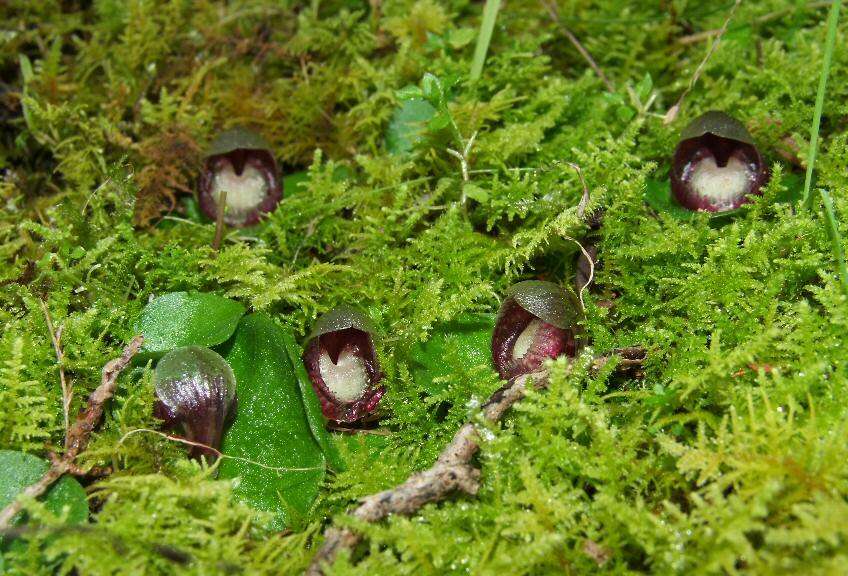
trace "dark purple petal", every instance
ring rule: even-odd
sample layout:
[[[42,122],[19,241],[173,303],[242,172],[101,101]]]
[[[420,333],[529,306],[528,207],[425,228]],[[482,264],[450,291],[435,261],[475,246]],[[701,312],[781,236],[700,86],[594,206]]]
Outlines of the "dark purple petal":
[[[263,214],[274,210],[282,197],[282,181],[279,177],[276,162],[263,140],[253,133],[240,129],[233,129],[222,134],[213,142],[207,155],[199,183],[199,203],[203,212],[211,219],[217,219],[218,203],[222,191],[226,190],[226,208],[224,220],[228,225],[240,227],[256,224]]]
[[[576,303],[562,287],[548,282],[528,281],[517,284],[510,289],[500,309],[492,340],[493,362],[500,376],[507,380],[539,370],[545,361],[562,355],[575,356],[578,350],[577,323],[578,317]]]
[[[186,439],[219,450],[224,427],[236,409],[236,382],[232,370],[224,359],[212,350],[198,346],[187,346],[168,353],[157,363],[153,379],[157,400],[154,409],[154,415],[165,422],[167,427],[181,430]],[[197,457],[203,455],[212,461],[217,456],[215,451],[200,447],[191,447],[190,456]]]
[[[352,422],[363,419],[374,411],[386,388],[378,385],[382,377],[373,340],[370,322],[364,315],[349,307],[338,307],[319,318],[308,338],[303,356],[303,360],[314,389],[319,398],[324,416],[335,422]]]
[[[751,201],[751,196],[762,194],[761,188],[767,183],[769,175],[764,161],[743,124],[723,113],[714,111],[705,114],[693,121],[682,133],[682,138],[675,151],[670,175],[672,191],[678,202],[687,209],[720,212],[735,209]]]

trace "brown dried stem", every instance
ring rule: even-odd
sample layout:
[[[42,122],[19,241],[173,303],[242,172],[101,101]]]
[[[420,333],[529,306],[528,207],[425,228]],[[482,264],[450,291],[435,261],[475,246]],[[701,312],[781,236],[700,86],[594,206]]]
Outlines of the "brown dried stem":
[[[61,458],[54,459],[49,469],[40,480],[24,489],[21,494],[28,498],[36,498],[42,494],[65,473],[77,469],[73,461],[87,446],[92,432],[102,418],[105,404],[114,394],[117,384],[118,376],[128,365],[140,348],[143,340],[142,336],[136,336],[124,349],[121,356],[106,363],[102,371],[102,382],[89,397],[86,407],[81,411],[73,425],[68,429],[66,439],[66,451]],[[23,500],[19,497],[0,512],[0,531],[7,529],[15,517],[23,508]]]
[[[549,14],[552,20],[582,56],[604,84],[609,92],[615,92],[615,86],[607,77],[588,51],[580,42],[574,34],[562,23],[555,0],[542,0],[542,4]]]
[[[688,85],[676,102],[667,112],[664,117],[663,123],[667,125],[672,123],[676,119],[685,98],[695,85],[700,77],[708,62],[716,50],[736,10],[741,3],[741,0],[736,0],[722,26],[718,31],[712,44],[704,57],[696,69]]]
[[[43,300],[39,300],[41,306],[44,314],[47,326],[56,355],[62,393],[62,399],[64,423],[64,427],[66,434],[66,449],[67,447],[67,434],[70,424],[69,414],[73,396],[73,387],[67,381],[64,369],[64,353],[61,347],[61,337],[63,326],[55,330],[47,304]]]
[[[710,29],[680,37],[677,42],[682,45],[694,44],[719,35],[722,33],[722,28]],[[799,9],[796,5],[791,6],[757,17],[752,21],[756,24],[763,24],[778,19]],[[809,3],[801,8],[804,10],[814,10],[831,6],[833,0],[820,0]]]
[[[225,224],[224,220],[226,208],[227,192],[226,190],[222,190],[218,199],[216,226],[212,247],[215,252],[219,251],[222,241],[225,228]]]
[[[412,475],[403,483],[395,487],[362,499],[360,504],[350,515],[366,523],[378,522],[393,514],[411,515],[428,503],[440,501],[459,491],[474,496],[479,488],[480,471],[470,463],[480,447],[478,426],[497,423],[511,406],[523,398],[531,382],[540,388],[547,386],[547,372],[538,372],[516,378],[494,393],[482,407],[482,423],[470,422],[463,425],[458,431],[431,468]],[[309,576],[323,576],[325,567],[333,563],[340,552],[355,547],[362,539],[361,534],[345,527],[331,527],[325,532],[323,544],[314,557],[306,573]],[[617,350],[610,354],[595,358],[589,370],[596,373],[615,357],[619,358],[616,370],[629,371],[642,364],[646,356],[645,350],[639,346]]]

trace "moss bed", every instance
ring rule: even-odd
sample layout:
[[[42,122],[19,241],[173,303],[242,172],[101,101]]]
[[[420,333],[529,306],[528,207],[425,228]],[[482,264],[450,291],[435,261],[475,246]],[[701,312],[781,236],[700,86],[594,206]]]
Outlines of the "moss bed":
[[[215,293],[262,312],[302,341],[315,317],[341,303],[357,303],[377,325],[385,387],[378,421],[366,432],[332,434],[345,466],[326,473],[306,513],[290,515],[282,532],[234,494],[234,481],[187,457],[186,446],[141,429],[155,430],[150,363],[125,372],[89,447],[75,462],[90,473],[79,478],[88,496],[88,514],[27,499],[28,520],[0,550],[0,570],[12,574],[295,574],[306,570],[329,525],[354,527],[366,539],[326,570],[332,574],[843,574],[848,572],[848,311],[838,252],[817,190],[829,191],[837,219],[848,212],[848,26],[842,18],[823,105],[811,211],[800,206],[827,30],[827,1],[689,2],[510,0],[501,7],[480,79],[468,77],[484,10],[481,2],[421,0],[232,1],[8,0],[0,11],[0,448],[44,457],[62,450],[65,428],[59,365],[73,391],[71,419],[100,381],[101,368],[134,336],[134,323],[149,299],[179,290]],[[587,349],[576,359],[551,362],[549,389],[533,392],[485,435],[475,464],[482,470],[480,490],[374,524],[357,523],[346,514],[359,498],[388,488],[430,465],[456,431],[502,383],[488,362],[472,362],[453,326],[463,318],[494,313],[507,286],[527,278],[574,285],[579,243],[599,249],[594,287],[585,293]],[[683,211],[668,199],[669,162],[681,129],[693,118],[710,109],[725,110],[746,124],[772,171],[762,198],[724,218]],[[248,125],[267,139],[285,177],[284,200],[257,227],[225,229],[220,251],[212,248],[216,226],[199,213],[195,193],[204,148],[221,129]],[[586,370],[588,356],[627,346],[645,346],[648,358],[638,378]],[[444,94],[436,107],[409,103],[410,89],[435,80]],[[587,210],[604,216],[595,228],[578,215],[582,174],[590,194]],[[568,32],[579,40],[614,87],[611,91],[569,41]],[[695,82],[693,78],[731,12],[733,17]],[[662,117],[688,88],[677,119],[666,125]],[[46,323],[62,328],[60,364]],[[456,156],[471,136],[466,181]]]

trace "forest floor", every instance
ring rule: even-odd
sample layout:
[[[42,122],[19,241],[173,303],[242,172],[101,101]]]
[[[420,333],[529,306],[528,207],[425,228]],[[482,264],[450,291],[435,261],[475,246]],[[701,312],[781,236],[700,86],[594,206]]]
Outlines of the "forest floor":
[[[510,0],[484,22],[484,4],[465,0],[327,0],[320,2],[148,0],[7,1],[0,8],[0,499],[5,504],[73,446],[75,416],[101,382],[101,369],[135,337],[145,305],[170,293],[209,293],[252,323],[276,362],[293,362],[315,317],[342,303],[355,304],[372,317],[386,390],[374,423],[351,432],[312,430],[317,469],[280,517],[256,509],[224,467],[200,462],[153,417],[152,355],[125,369],[93,435],[46,500],[23,499],[28,521],[2,533],[0,570],[12,574],[297,574],[307,569],[331,526],[351,528],[362,540],[325,568],[327,574],[843,574],[848,572],[848,288],[840,228],[848,207],[848,17],[837,27],[832,62],[827,55],[829,2],[774,0],[746,2]],[[509,285],[534,278],[581,288],[580,248],[598,249],[593,284],[582,292],[586,346],[576,357],[549,362],[546,390],[532,390],[497,422],[480,423],[480,405],[503,385],[489,360],[490,323]],[[723,110],[746,125],[771,174],[761,196],[728,215],[686,211],[670,195],[671,158],[684,126],[708,110]],[[217,229],[195,200],[204,151],[219,131],[245,125],[264,136],[284,176],[283,200],[254,227]],[[373,523],[349,516],[360,498],[388,489],[429,466],[467,421],[479,422],[479,489]],[[636,345],[648,353],[639,373],[616,371],[616,359],[598,369],[591,358]],[[245,345],[233,328],[212,344],[229,359]],[[267,416],[266,437],[292,423],[278,413]],[[827,88],[818,106],[819,80],[827,72]]]

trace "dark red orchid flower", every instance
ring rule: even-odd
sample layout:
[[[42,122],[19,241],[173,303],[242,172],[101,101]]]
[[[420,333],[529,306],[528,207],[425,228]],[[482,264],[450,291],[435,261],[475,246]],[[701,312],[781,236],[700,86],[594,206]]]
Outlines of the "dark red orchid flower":
[[[220,446],[225,425],[234,414],[237,404],[235,375],[225,359],[212,350],[199,346],[188,346],[171,351],[159,361],[154,371],[153,380],[157,401],[154,407],[154,415],[165,422],[167,428],[180,429],[186,439],[209,447],[213,450],[198,446],[192,447],[189,454],[193,457],[205,456],[210,461],[215,460]]]
[[[549,282],[529,280],[515,284],[507,291],[499,312],[492,340],[492,352],[494,364],[501,377],[507,380],[539,370],[545,360],[563,355],[574,357],[579,349],[578,327],[579,307],[574,296],[559,285]]]
[[[348,306],[340,306],[321,316],[316,322],[306,341],[303,360],[315,391],[319,398],[324,416],[332,421],[346,423],[362,420],[373,413],[386,389],[378,384],[382,378],[373,339],[375,332],[369,319],[362,313]]]
[[[743,124],[723,112],[710,111],[697,118],[683,131],[672,161],[671,178],[672,192],[681,205],[691,210],[722,212],[735,209],[750,201],[751,195],[760,195],[762,187],[767,183],[769,176],[767,167],[751,136]]]
[[[216,219],[222,194],[226,192],[226,204],[223,221],[231,226],[242,227],[256,224],[263,214],[274,210],[282,197],[282,181],[279,177],[276,162],[266,142],[258,135],[242,128],[235,128],[222,133],[212,142],[207,153],[199,184],[199,204],[204,213],[211,219]]]

